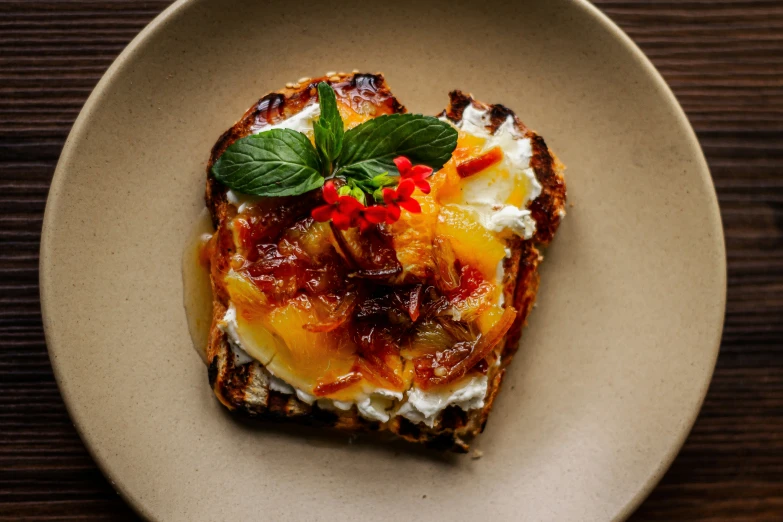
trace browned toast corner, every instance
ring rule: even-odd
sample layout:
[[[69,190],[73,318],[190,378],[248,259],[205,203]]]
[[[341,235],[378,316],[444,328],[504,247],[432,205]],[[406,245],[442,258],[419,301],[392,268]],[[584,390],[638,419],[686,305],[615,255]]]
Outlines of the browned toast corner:
[[[224,289],[213,279],[213,320],[207,353],[209,381],[218,399],[231,410],[266,419],[280,419],[356,432],[386,430],[404,439],[440,449],[466,452],[472,439],[483,430],[507,366],[517,347],[522,327],[533,305],[538,287],[538,267],[541,257],[537,248],[550,242],[564,214],[565,186],[562,174],[563,168],[540,137],[522,124],[512,111],[500,105],[481,104],[459,91],[450,92],[450,105],[441,115],[458,124],[468,103],[489,111],[491,118],[488,130],[494,134],[502,123],[511,117],[518,133],[531,140],[533,151],[531,165],[542,187],[541,194],[529,206],[537,224],[535,236],[527,242],[515,237],[509,243],[512,254],[504,263],[503,293],[507,303],[513,303],[517,316],[505,339],[494,351],[501,356],[501,365],[487,369],[489,385],[483,408],[465,411],[455,406],[446,408],[432,427],[396,415],[384,423],[368,420],[357,413],[356,407],[346,411],[322,408],[318,402],[309,405],[294,393],[282,393],[258,361],[243,362],[232,349],[225,333],[218,325],[226,312],[228,304]],[[211,176],[211,167],[224,150],[235,141],[252,133],[254,128],[283,121],[300,111],[316,94],[316,86],[320,80],[331,84],[338,97],[366,111],[381,110],[385,113],[406,112],[404,108],[391,93],[382,75],[355,74],[319,78],[267,95],[247,111],[235,125],[221,136],[213,148],[207,170],[206,203],[217,231],[214,244],[213,266],[227,261],[231,254],[230,234],[222,224],[237,211],[228,201],[225,187]],[[308,208],[301,199],[277,198],[278,213],[306,213]]]

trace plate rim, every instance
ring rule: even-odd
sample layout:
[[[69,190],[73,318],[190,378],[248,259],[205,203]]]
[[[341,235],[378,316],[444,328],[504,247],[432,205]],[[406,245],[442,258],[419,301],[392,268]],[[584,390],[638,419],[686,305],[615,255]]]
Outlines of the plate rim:
[[[136,513],[147,519],[155,519],[140,500],[124,489],[122,478],[116,475],[109,463],[98,458],[93,448],[95,442],[86,437],[81,428],[82,421],[71,407],[66,379],[58,363],[52,338],[48,296],[49,292],[48,274],[53,259],[48,255],[60,189],[65,184],[66,170],[76,144],[82,138],[91,114],[103,98],[116,73],[130,61],[152,34],[166,29],[166,25],[203,0],[176,0],[148,23],[127,45],[114,60],[94,87],[81,109],[65,141],[52,177],[43,217],[39,254],[39,291],[42,320],[47,351],[55,379],[68,415],[90,456],[116,492]],[[718,308],[722,312],[715,327],[720,333],[710,355],[711,360],[700,387],[699,398],[690,411],[684,424],[654,471],[650,474],[632,497],[626,501],[613,520],[621,521],[627,519],[641,504],[659,483],[683,447],[700,413],[713,376],[722,341],[727,299],[727,262],[724,229],[714,182],[696,134],[685,112],[668,84],[650,60],[632,39],[607,15],[587,0],[573,0],[572,7],[580,10],[631,52],[633,56],[668,100],[674,118],[684,131],[701,179],[708,189],[707,193],[713,242],[719,254],[714,261],[718,264],[720,279],[720,302]]]

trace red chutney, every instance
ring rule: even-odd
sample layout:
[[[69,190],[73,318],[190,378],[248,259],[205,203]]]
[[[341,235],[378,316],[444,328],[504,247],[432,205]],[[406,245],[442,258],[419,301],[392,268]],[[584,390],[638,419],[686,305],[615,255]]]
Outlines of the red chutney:
[[[453,211],[445,229],[437,222],[441,207],[439,192],[457,191],[461,175],[470,175],[502,158],[496,150],[470,164],[470,155],[478,146],[470,136],[460,132],[457,152],[445,167],[428,178],[433,193],[425,196],[418,187],[415,196],[424,209],[418,215],[403,211],[401,219],[393,225],[373,225],[363,232],[356,228],[341,230],[326,222],[316,222],[310,217],[312,209],[324,203],[320,190],[293,197],[262,198],[244,207],[240,215],[232,205],[209,246],[214,286],[221,301],[232,301],[245,325],[267,330],[262,342],[275,343],[282,339],[285,346],[262,357],[274,356],[276,365],[285,358],[285,369],[293,378],[305,375],[296,386],[319,397],[344,398],[366,384],[400,392],[413,385],[424,388],[448,384],[471,372],[486,373],[488,356],[508,329],[507,316],[495,303],[498,287],[486,279],[488,272],[483,265],[494,267],[498,260],[482,255],[489,251],[502,258],[502,241],[474,235],[475,224],[459,221],[468,214]],[[356,76],[355,84],[343,81],[332,84],[346,129],[378,116],[403,111],[395,99],[375,86],[376,77]],[[316,84],[286,96],[276,93],[268,95],[254,108],[254,129],[281,122],[315,100]],[[469,161],[457,172],[457,162]],[[497,320],[502,328],[491,327]],[[505,310],[515,316],[512,307]]]
[[[249,280],[265,297],[252,315],[268,314],[293,302],[306,309],[314,319],[302,326],[304,330],[330,336],[336,345],[353,347],[354,361],[349,371],[338,374],[327,370],[317,381],[312,390],[316,396],[327,397],[343,392],[364,381],[381,388],[402,391],[413,383],[421,388],[449,384],[470,372],[487,373],[486,358],[510,325],[509,320],[502,323],[500,336],[496,328],[482,336],[474,325],[453,319],[454,308],[480,298],[492,288],[479,271],[452,258],[446,267],[442,261],[430,265],[449,274],[432,273],[422,278],[403,273],[386,226],[377,225],[364,232],[354,228],[342,232],[326,223],[315,222],[310,216],[310,210],[321,203],[318,191],[301,196],[263,199],[232,218],[229,226],[222,226],[211,243],[212,271],[220,282],[231,270]],[[409,346],[424,324],[429,329],[442,330],[438,342],[413,358],[404,358],[400,351]],[[474,332],[467,338],[451,335],[456,330]],[[444,277],[450,278],[454,284],[443,286]],[[491,336],[497,339],[490,345],[485,341]]]

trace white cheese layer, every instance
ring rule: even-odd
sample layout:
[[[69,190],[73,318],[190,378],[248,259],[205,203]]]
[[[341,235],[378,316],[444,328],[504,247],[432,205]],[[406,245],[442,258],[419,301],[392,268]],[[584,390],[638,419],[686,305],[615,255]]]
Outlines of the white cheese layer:
[[[436,390],[424,391],[418,388],[412,388],[406,392],[407,399],[398,409],[397,414],[402,416],[416,423],[422,422],[431,428],[442,411],[452,404],[466,411],[483,407],[488,388],[488,379],[486,375],[471,377],[444,390]]]
[[[487,128],[490,124],[490,116],[488,111],[479,109],[470,104],[463,111],[462,120],[455,125],[462,131],[485,140],[482,153],[498,147],[503,151],[503,158],[500,163],[464,180],[462,187],[462,204],[478,213],[480,223],[487,229],[497,233],[508,230],[525,239],[529,239],[535,234],[536,223],[526,206],[541,194],[542,187],[530,165],[533,153],[531,141],[519,133],[515,127],[513,116],[508,116],[505,122],[492,135]],[[525,195],[521,207],[506,204],[508,197],[519,185],[523,186]]]
[[[316,101],[312,101],[309,105],[305,106],[301,111],[276,124],[270,125],[266,123],[259,125],[254,125],[251,129],[252,133],[256,134],[274,129],[291,129],[302,133],[307,134],[312,132],[315,119],[320,115],[320,104]]]
[[[235,306],[231,303],[226,311],[222,321],[218,323],[218,327],[228,338],[230,347],[235,357],[235,364],[239,366],[249,363],[254,359],[244,351],[237,329],[237,315]]]
[[[483,225],[487,228],[496,232],[502,232],[505,228],[525,239],[529,239],[535,234],[536,228],[536,223],[529,210],[523,209],[510,205],[506,205],[498,210],[491,213],[488,220],[488,224]]]

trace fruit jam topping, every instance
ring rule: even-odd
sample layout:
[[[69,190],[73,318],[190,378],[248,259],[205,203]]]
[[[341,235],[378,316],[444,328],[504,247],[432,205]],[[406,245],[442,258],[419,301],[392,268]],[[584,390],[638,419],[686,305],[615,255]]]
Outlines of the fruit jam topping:
[[[496,277],[506,258],[505,242],[479,225],[471,213],[452,201],[465,174],[497,162],[497,153],[479,154],[480,143],[461,133],[454,157],[439,171],[421,180],[408,164],[401,167],[416,186],[413,193],[421,208],[419,213],[402,212],[399,220],[343,229],[331,221],[314,220],[312,210],[329,204],[320,190],[297,196],[260,199],[237,214],[233,208],[211,243],[212,270],[217,292],[236,306],[238,317],[253,329],[250,335],[273,347],[264,355],[286,370],[301,380],[289,382],[315,396],[347,401],[358,392],[379,388],[400,392],[414,385],[422,389],[452,384],[469,374],[486,373],[497,361],[494,353],[517,316],[511,305],[503,306],[501,282]],[[350,114],[344,115],[347,121],[362,107],[362,100],[351,100]],[[388,208],[402,200],[390,191],[385,202]],[[469,161],[477,157],[479,165]]]
[[[333,396],[364,381],[381,388],[402,391],[413,383],[424,389],[453,382],[470,372],[486,373],[488,365],[486,359],[511,325],[514,315],[510,306],[493,327],[484,333],[474,319],[492,305],[489,297],[496,288],[477,269],[461,264],[443,238],[437,238],[438,251],[447,250],[448,254],[440,255],[434,271],[425,278],[402,276],[392,239],[385,225],[374,226],[362,232],[357,228],[340,230],[330,224],[315,221],[308,213],[316,202],[311,196],[297,196],[250,206],[231,220],[234,241],[219,241],[229,262],[213,265],[224,277],[231,271],[250,282],[265,298],[247,305],[251,298],[243,299],[229,291],[230,296],[247,320],[252,321],[276,309],[281,310],[292,305],[307,312],[309,319],[300,327],[309,332],[330,337],[339,346],[351,346],[355,356],[349,371],[340,375],[325,374],[318,377],[311,391],[317,396]],[[284,338],[292,351],[298,348]]]

